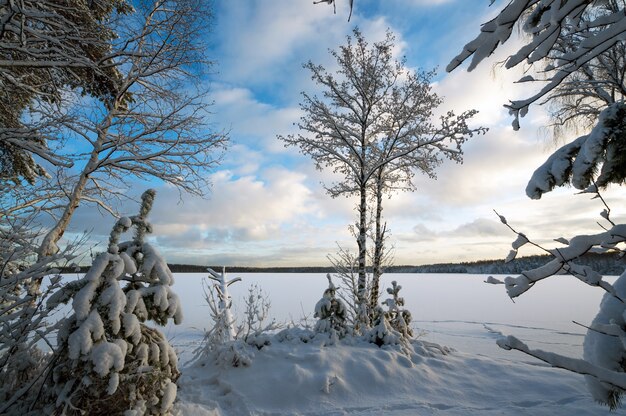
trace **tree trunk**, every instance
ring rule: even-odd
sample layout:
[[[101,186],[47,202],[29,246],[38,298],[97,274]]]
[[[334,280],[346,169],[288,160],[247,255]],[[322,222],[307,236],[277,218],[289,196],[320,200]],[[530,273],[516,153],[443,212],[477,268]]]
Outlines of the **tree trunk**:
[[[63,213],[53,228],[45,236],[39,248],[38,253],[39,259],[55,254],[59,249],[56,243],[60,240],[68,226],[75,211],[78,207],[86,185],[89,174],[98,159],[98,153],[94,151],[88,163],[83,171],[80,175],[79,179],[74,187],[71,195]]]
[[[97,128],[98,136],[93,145],[89,159],[82,171],[77,182],[74,187],[67,205],[62,215],[53,228],[47,234],[44,238],[38,252],[39,259],[55,253],[59,250],[56,244],[63,235],[68,226],[75,211],[78,207],[82,198],[90,174],[98,168],[99,158],[101,150],[107,136],[119,104],[124,95],[119,95],[114,102],[107,106],[107,115]]]
[[[366,259],[367,251],[366,253],[367,221],[367,208],[366,191],[365,186],[361,186],[360,194],[359,213],[359,230],[357,238],[358,250],[359,248],[358,257],[358,287],[359,293],[365,293],[366,287]]]
[[[363,180],[360,186],[359,221],[359,230],[357,238],[358,250],[358,301],[359,315],[356,320],[365,327],[369,326],[368,311],[367,280],[366,260],[367,254],[366,244],[367,238],[367,189]]]
[[[370,310],[373,311],[378,305],[380,277],[383,273],[383,268],[384,242],[386,227],[382,225],[382,215],[383,179],[383,167],[378,172],[376,184],[376,206],[374,252],[372,267],[372,278],[370,294]]]
[[[114,103],[112,107],[108,109],[109,113],[99,129],[98,137],[93,146],[89,160],[83,169],[77,182],[74,187],[64,211],[62,215],[52,229],[45,236],[39,248],[38,253],[39,259],[56,253],[59,249],[56,243],[60,240],[68,226],[75,211],[78,207],[82,198],[90,174],[96,170],[98,166],[101,148],[110,126],[117,103]]]

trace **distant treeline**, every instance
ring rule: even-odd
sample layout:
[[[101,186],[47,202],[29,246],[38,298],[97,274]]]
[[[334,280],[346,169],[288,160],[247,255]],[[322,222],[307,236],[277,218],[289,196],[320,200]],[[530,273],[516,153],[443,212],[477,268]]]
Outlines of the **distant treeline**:
[[[517,258],[507,263],[502,260],[488,260],[472,262],[454,263],[450,263],[416,266],[401,266],[399,270],[392,270],[395,268],[390,268],[387,272],[406,273],[458,273],[481,274],[518,274],[526,270],[530,270],[541,266],[547,263],[552,257],[548,255],[536,255]],[[601,254],[593,253],[589,253],[575,260],[576,264],[589,266],[598,272],[604,275],[620,275],[626,267],[626,262],[613,253]]]
[[[227,266],[226,269],[228,273],[331,273],[335,270],[331,267],[253,267],[231,266]],[[202,273],[207,271],[207,267],[219,272],[221,272],[223,266],[203,266],[191,265],[169,264],[170,270],[175,273]]]
[[[550,255],[536,255],[518,258],[506,264],[503,260],[485,260],[473,262],[448,263],[414,266],[409,265],[391,266],[385,269],[386,273],[457,273],[480,274],[518,274],[525,270],[529,270],[543,265],[550,260]],[[626,261],[618,258],[616,254],[601,254],[589,253],[576,260],[577,264],[590,266],[603,275],[620,275],[626,267]],[[298,267],[252,267],[228,266],[226,272],[233,273],[333,273],[334,269],[330,266]],[[212,266],[169,264],[170,270],[175,273],[207,273],[207,266],[219,272],[223,266]],[[79,272],[85,273],[89,267],[81,267]],[[77,270],[71,269],[63,272],[77,272]]]

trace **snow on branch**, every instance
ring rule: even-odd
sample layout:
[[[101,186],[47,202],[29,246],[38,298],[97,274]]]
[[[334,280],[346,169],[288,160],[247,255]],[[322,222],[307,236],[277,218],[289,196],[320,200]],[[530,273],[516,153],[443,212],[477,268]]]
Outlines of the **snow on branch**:
[[[576,359],[537,349],[532,349],[513,335],[497,340],[497,345],[506,350],[517,350],[545,362],[553,367],[565,369],[579,374],[591,376],[599,382],[611,385],[613,387],[622,390],[626,390],[626,374],[622,371],[615,371],[593,364],[588,361],[580,359]],[[614,402],[609,402],[610,407],[613,409],[618,405]]]
[[[463,50],[445,68],[449,73],[471,57],[468,70],[472,70],[482,61],[491,55],[499,47],[509,40],[515,27],[519,25],[527,36],[525,44],[507,59],[505,68],[512,68],[523,62],[531,64],[547,60],[549,64],[542,72],[547,75],[545,84],[537,93],[526,99],[512,101],[506,106],[515,117],[513,124],[515,129],[519,129],[519,117],[525,115],[529,106],[552,92],[568,78],[602,55],[609,52],[626,39],[626,22],[623,2],[600,2],[584,0],[570,0],[557,2],[552,0],[511,0],[494,19],[482,25],[480,34],[464,46]]]
[[[208,90],[200,80],[210,63],[204,55],[205,45],[201,35],[208,5],[198,0],[190,0],[182,2],[162,1],[135,4],[141,10],[129,16],[122,16],[115,20],[116,39],[112,43],[108,62],[116,67],[116,89],[102,102],[74,97],[81,105],[66,106],[64,117],[57,117],[58,109],[54,106],[43,103],[35,108],[31,117],[35,119],[53,119],[57,122],[50,134],[58,140],[73,139],[86,149],[81,153],[68,151],[64,153],[75,165],[76,170],[64,178],[69,184],[67,204],[42,242],[40,253],[44,255],[56,252],[56,244],[65,231],[81,201],[97,201],[104,205],[112,199],[126,197],[124,190],[131,188],[134,180],[161,180],[183,191],[202,196],[210,186],[207,173],[219,165],[228,140],[226,133],[213,131],[207,123],[211,103],[207,100]]]
[[[603,280],[601,275],[588,267],[578,265],[572,262],[595,247],[614,247],[619,243],[626,241],[626,224],[619,224],[605,232],[594,235],[580,235],[569,240],[569,244],[565,247],[548,250],[553,256],[552,260],[540,267],[527,271],[516,277],[506,277],[505,282],[507,292],[512,299],[519,296],[527,291],[537,282],[553,275],[568,273],[573,275],[582,281],[592,286],[599,286],[608,292],[615,294],[612,286]]]
[[[623,183],[626,178],[626,170],[624,166],[624,161],[626,149],[626,103],[614,103],[601,112],[596,125],[591,132],[563,146],[552,154],[533,174],[526,188],[526,193],[530,198],[539,199],[544,193],[552,191],[555,187],[570,183],[576,188],[583,190],[589,188],[604,187],[611,183]]]

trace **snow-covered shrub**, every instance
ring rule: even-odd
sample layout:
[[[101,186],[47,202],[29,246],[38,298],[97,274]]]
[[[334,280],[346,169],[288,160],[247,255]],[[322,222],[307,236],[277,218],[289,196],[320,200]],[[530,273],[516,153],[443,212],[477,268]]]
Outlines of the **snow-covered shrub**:
[[[404,346],[408,346],[414,334],[410,326],[411,320],[411,314],[409,310],[404,309],[404,299],[399,294],[402,286],[398,285],[396,281],[392,281],[392,287],[387,289],[387,293],[393,297],[384,300],[383,304],[389,309],[385,312],[381,306],[377,306],[373,312],[374,319],[372,327],[367,334],[367,340],[379,346],[386,345],[394,345],[401,344]]]
[[[336,298],[336,288],[332,281],[330,274],[326,275],[329,282],[329,286],[324,292],[322,297],[315,306],[315,310],[314,317],[318,318],[315,328],[316,333],[328,333],[332,341],[343,337],[347,334],[346,317],[346,308],[341,299]]]
[[[43,305],[52,292],[59,288],[61,280],[57,266],[68,266],[81,242],[80,240],[66,246],[64,250],[51,256],[42,257],[38,259],[36,255],[38,232],[31,224],[32,216],[17,218],[0,213],[0,299],[0,414],[22,414],[34,406],[37,395],[31,393],[40,389],[47,372],[51,350],[43,346],[53,334],[55,327],[48,322],[51,311]],[[45,278],[49,280],[43,289],[41,283]]]
[[[264,345],[269,345],[269,338],[268,333],[279,329],[280,325],[273,320],[266,324],[266,322],[269,318],[269,312],[271,305],[269,298],[257,284],[249,286],[247,297],[244,300],[245,306],[243,323],[238,326],[237,334],[237,338],[243,339],[247,344],[256,346],[260,350]]]
[[[368,341],[377,345],[380,347],[384,345],[395,345],[400,344],[403,339],[402,334],[392,327],[386,314],[380,306],[378,306],[374,312],[375,320],[373,325],[366,335]]]
[[[335,271],[334,275],[339,281],[336,293],[337,298],[343,302],[346,308],[346,323],[355,333],[360,334],[365,333],[370,326],[371,322],[370,300],[369,295],[371,291],[372,283],[372,278],[371,273],[366,273],[365,286],[364,293],[359,294],[358,271],[358,258],[348,250],[338,245],[338,252],[334,255],[328,255],[327,257]]]
[[[205,299],[209,307],[212,327],[206,331],[202,344],[194,352],[193,362],[202,365],[205,361],[214,359],[217,363],[231,365],[236,367],[250,365],[254,356],[254,349],[260,349],[270,343],[268,333],[281,327],[273,321],[267,324],[265,322],[269,315],[270,302],[267,296],[263,294],[260,288],[254,285],[249,288],[245,304],[244,318],[239,326],[233,315],[232,310],[232,298],[228,289],[230,285],[241,280],[241,278],[227,279],[225,268],[220,274],[208,268],[213,285],[205,287]]]
[[[55,398],[51,406],[63,414],[81,414],[100,415],[123,414],[129,416],[168,414],[176,395],[176,381],[179,376],[176,354],[162,333],[154,328],[146,325],[147,320],[162,325],[171,319],[177,324],[182,321],[182,310],[177,295],[170,289],[174,279],[166,263],[157,250],[144,240],[145,233],[151,233],[151,227],[146,218],[152,206],[155,194],[152,189],[143,193],[140,213],[136,216],[119,218],[112,231],[107,252],[99,254],[83,278],[66,286],[48,301],[50,306],[71,301],[73,314],[63,321],[58,337],[58,349],[52,374],[51,387]],[[134,240],[119,244],[120,235],[132,227],[136,228]]]
[[[411,312],[403,308],[405,299],[399,296],[399,292],[403,286],[398,285],[396,281],[392,281],[392,287],[387,289],[388,294],[392,295],[392,298],[386,299],[383,303],[388,307],[388,311],[385,312],[388,321],[392,328],[399,332],[404,338],[413,337],[413,331],[410,326],[411,320]]]

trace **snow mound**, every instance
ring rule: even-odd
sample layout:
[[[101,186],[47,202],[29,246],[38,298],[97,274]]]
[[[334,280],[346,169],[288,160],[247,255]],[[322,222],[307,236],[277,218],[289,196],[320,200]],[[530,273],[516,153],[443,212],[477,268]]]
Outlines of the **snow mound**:
[[[460,353],[432,343],[414,340],[409,344],[378,347],[365,341],[346,338],[334,344],[326,344],[319,335],[304,343],[297,334],[292,337],[272,337],[270,344],[259,349],[252,346],[254,357],[247,366],[230,367],[216,359],[209,358],[184,369],[179,384],[178,402],[174,408],[183,415],[218,416],[271,415],[277,416],[316,415],[448,415],[563,415],[580,414],[597,415],[606,414],[607,410],[593,403],[585,389],[583,380],[566,372],[544,367]]]

